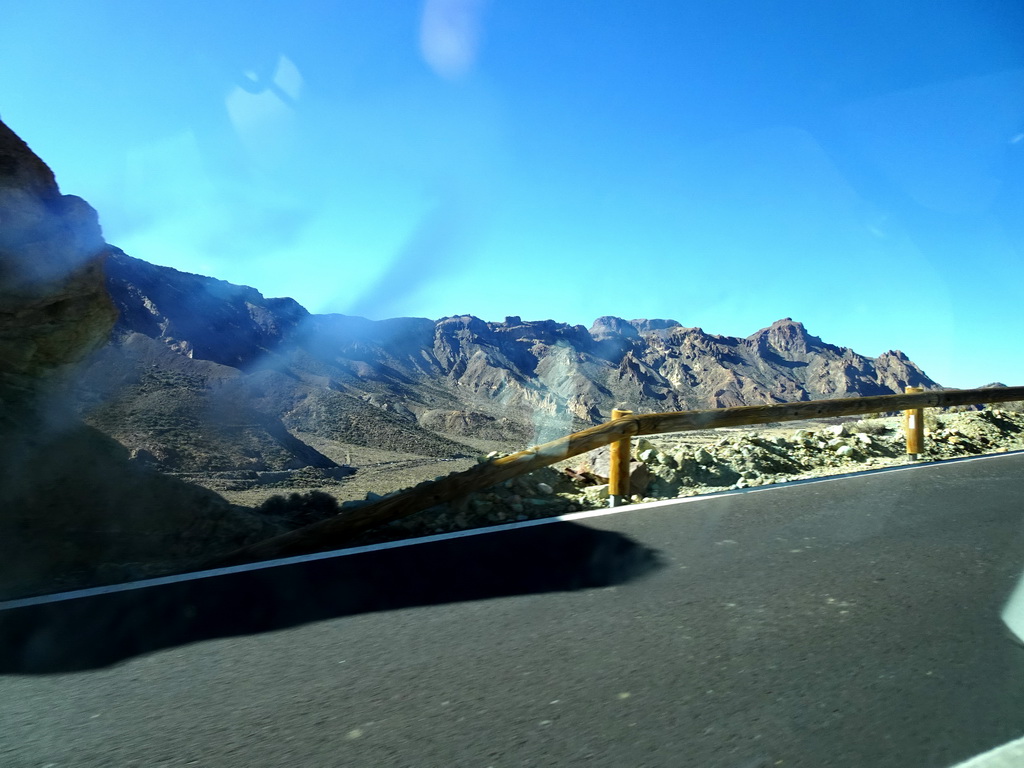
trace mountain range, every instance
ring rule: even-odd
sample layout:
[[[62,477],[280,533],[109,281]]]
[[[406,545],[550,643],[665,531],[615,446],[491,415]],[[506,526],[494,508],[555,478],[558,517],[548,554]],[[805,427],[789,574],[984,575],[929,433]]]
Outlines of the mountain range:
[[[111,247],[106,259],[107,289],[120,314],[110,341],[80,372],[77,402],[87,421],[159,467],[179,471],[328,467],[335,463],[302,441],[302,435],[436,457],[472,454],[462,438],[491,438],[520,448],[606,420],[615,406],[649,412],[903,392],[904,386],[938,386],[902,352],[892,350],[874,358],[823,341],[787,317],[745,338],[716,335],[666,319],[598,318],[590,328],[547,320],[526,321],[514,316],[495,323],[467,315],[439,319],[399,318],[377,321],[337,314],[316,315],[289,298],[266,298],[255,289],[147,263]]]

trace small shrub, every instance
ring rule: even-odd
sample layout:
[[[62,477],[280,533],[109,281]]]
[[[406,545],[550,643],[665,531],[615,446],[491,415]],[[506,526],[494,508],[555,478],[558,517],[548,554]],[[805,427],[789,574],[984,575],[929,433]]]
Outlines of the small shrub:
[[[878,418],[872,419],[862,419],[849,426],[852,432],[862,432],[871,435],[881,435],[890,432],[889,428],[883,420]]]
[[[989,407],[1014,413],[1024,413],[1024,401],[1010,401],[992,405]]]
[[[256,508],[257,512],[270,516],[283,518],[296,527],[302,527],[336,515],[340,510],[337,500],[329,494],[319,491],[311,491],[305,494],[294,492],[286,498],[281,495],[271,496]]]

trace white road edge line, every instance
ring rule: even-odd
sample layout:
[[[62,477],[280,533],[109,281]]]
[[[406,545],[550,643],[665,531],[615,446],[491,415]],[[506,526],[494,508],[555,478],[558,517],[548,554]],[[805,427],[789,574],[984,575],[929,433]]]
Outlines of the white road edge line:
[[[419,537],[383,543],[257,562],[247,564],[147,579],[136,581],[4,601],[0,602],[0,611],[151,587],[300,563],[334,558],[500,532],[561,522],[569,522],[686,503],[709,502],[739,494],[778,490],[809,484],[854,479],[867,475],[905,471],[1020,455],[1023,451],[1009,451],[1001,453],[917,463],[817,478],[813,478],[703,495],[571,513],[564,515]]]
[[[1024,762],[1024,738],[1019,738],[957,764],[951,768],[1019,768]]]

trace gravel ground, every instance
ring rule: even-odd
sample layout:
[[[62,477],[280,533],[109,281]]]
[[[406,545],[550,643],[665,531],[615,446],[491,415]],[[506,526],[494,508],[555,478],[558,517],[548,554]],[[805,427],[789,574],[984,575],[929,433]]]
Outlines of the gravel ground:
[[[356,469],[355,474],[340,480],[317,481],[315,476],[295,482],[285,482],[252,488],[234,488],[210,478],[190,478],[194,482],[216,491],[234,504],[252,507],[258,506],[271,496],[296,492],[306,493],[314,490],[327,493],[341,502],[365,499],[368,494],[384,495],[400,488],[410,487],[424,481],[466,469],[476,464],[475,458],[442,459],[330,441],[307,433],[298,433],[297,437],[338,463]],[[493,451],[508,451],[510,447],[501,443],[458,436],[458,440],[475,448],[483,455]]]

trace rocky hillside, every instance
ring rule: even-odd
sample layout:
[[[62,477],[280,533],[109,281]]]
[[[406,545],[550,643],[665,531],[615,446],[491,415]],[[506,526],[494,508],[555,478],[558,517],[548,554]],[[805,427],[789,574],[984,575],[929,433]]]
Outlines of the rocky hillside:
[[[325,467],[329,461],[300,446],[296,435],[307,434],[342,442],[441,457],[472,453],[459,437],[484,437],[523,447],[605,420],[619,404],[645,412],[889,393],[910,385],[932,387],[936,384],[898,350],[873,359],[821,341],[788,317],[745,338],[715,335],[671,320],[630,320],[602,316],[589,328],[547,320],[487,322],[469,315],[441,319],[401,318],[379,321],[340,315],[312,315],[291,299],[268,299],[254,289],[149,264],[114,250],[107,262],[108,288],[120,313],[112,342],[83,374],[79,397],[89,422],[168,469],[191,471],[230,469],[281,469],[305,463]],[[225,436],[225,418],[236,431]]]

